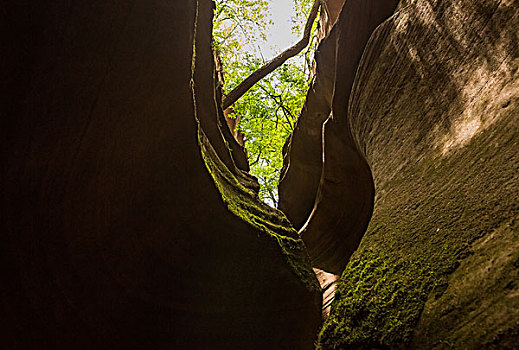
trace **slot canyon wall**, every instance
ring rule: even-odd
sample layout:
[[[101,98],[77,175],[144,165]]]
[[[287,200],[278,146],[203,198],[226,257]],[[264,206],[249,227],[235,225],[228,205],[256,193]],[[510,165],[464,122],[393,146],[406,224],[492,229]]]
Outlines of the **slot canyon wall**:
[[[281,212],[257,200],[258,183],[248,172],[245,150],[234,138],[217,103],[220,98],[211,44],[212,1],[208,0],[148,0],[88,2],[73,1],[36,4],[27,0],[1,5],[5,53],[2,58],[2,192],[0,270],[2,349],[129,349],[313,349],[434,348],[519,348],[518,120],[519,116],[519,0],[326,0],[323,4],[314,79],[296,128],[285,148],[285,162],[279,187]],[[340,277],[328,319],[321,321],[322,293],[312,267]]]
[[[340,13],[320,17],[333,22],[322,25],[324,35],[316,54],[316,74],[295,130],[285,148],[284,167],[279,187],[280,207],[299,231],[307,246],[314,267],[340,277],[330,315],[320,332],[318,346],[323,349],[428,348],[498,348],[515,349],[519,347],[519,248],[518,216],[519,124],[519,1],[416,0],[399,2],[347,0],[326,3],[344,3]]]
[[[258,184],[249,174],[244,150],[232,138],[216,100],[215,73],[211,43],[213,4],[210,0],[168,1],[141,0],[92,2],[75,0],[40,3],[21,1],[1,5],[4,41],[2,63],[2,200],[0,273],[2,349],[263,349],[267,348],[312,349],[321,321],[321,294],[303,243],[283,214],[261,203],[256,196]]]

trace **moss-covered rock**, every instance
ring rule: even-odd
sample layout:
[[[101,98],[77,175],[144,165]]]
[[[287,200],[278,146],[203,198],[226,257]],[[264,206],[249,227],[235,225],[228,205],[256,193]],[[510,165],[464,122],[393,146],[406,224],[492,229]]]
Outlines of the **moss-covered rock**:
[[[282,212],[271,207],[261,201],[255,191],[243,185],[239,180],[225,165],[217,155],[203,131],[199,128],[198,138],[201,151],[205,164],[227,207],[232,213],[277,243],[284,255],[287,262],[301,281],[312,291],[320,291],[320,287],[311,266],[310,260],[304,244],[297,232]]]
[[[258,184],[238,169],[247,169],[242,150],[231,151],[232,143],[221,133],[221,113],[216,100],[211,32],[214,3],[210,0],[165,1],[153,0],[93,2],[74,0],[40,2],[12,2],[1,7],[6,39],[2,62],[5,91],[2,100],[1,156],[0,295],[2,326],[1,349],[312,349],[321,321],[321,296],[302,243],[282,214],[263,205],[254,194]]]
[[[376,189],[374,212],[365,236],[341,277],[330,317],[320,332],[319,347],[323,349],[370,348],[443,348],[518,347],[519,288],[514,281],[517,272],[514,262],[519,256],[517,221],[519,184],[519,81],[518,77],[519,55],[517,28],[519,24],[519,1],[440,1],[418,0],[408,4],[373,34],[358,70],[348,109],[348,117],[354,138],[371,167]]]

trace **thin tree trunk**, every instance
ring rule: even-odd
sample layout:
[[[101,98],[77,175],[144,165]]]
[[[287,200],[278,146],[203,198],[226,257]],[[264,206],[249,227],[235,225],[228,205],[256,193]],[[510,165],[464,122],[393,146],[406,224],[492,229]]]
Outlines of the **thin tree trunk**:
[[[225,97],[222,102],[222,107],[224,110],[236,102],[240,98],[255,84],[283,64],[288,59],[300,53],[309,43],[312,27],[317,15],[320,5],[320,0],[315,0],[309,15],[305,26],[303,38],[297,43],[277,56],[254,72],[236,87],[227,95]]]

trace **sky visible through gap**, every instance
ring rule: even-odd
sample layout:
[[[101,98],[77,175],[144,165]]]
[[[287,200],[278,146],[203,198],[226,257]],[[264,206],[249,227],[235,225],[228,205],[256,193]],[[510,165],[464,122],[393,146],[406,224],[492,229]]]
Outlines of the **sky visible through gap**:
[[[282,165],[282,147],[292,131],[302,106],[308,87],[308,66],[305,57],[306,47],[301,54],[288,60],[285,64],[259,82],[231,106],[233,112],[228,116],[239,118],[238,129],[243,132],[252,175],[256,176],[261,186],[259,197],[269,205],[276,207],[278,199],[277,186]],[[222,60],[225,79],[224,91],[228,93],[256,69],[298,42],[303,36],[302,30],[306,21],[306,17],[312,4],[311,0],[275,0],[271,1],[259,0],[246,1],[236,0],[217,0],[218,9],[223,9],[218,18],[215,36]],[[256,20],[260,21],[264,25],[254,25]],[[225,20],[230,17],[239,20]]]

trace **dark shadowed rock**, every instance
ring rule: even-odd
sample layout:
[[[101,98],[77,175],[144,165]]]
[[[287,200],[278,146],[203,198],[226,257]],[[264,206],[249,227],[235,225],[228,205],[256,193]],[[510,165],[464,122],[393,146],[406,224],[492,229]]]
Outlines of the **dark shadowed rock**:
[[[326,290],[326,307],[337,290],[330,314],[319,335],[318,347],[325,349],[430,348],[519,349],[519,201],[519,45],[519,0],[475,0],[327,0],[324,4],[314,80],[295,130],[285,147],[285,161],[279,188],[280,206],[303,237],[303,241],[284,214],[261,203],[257,197],[258,183],[249,173],[244,149],[235,140],[222,112],[211,45],[212,2],[208,0],[168,1],[97,2],[75,1],[40,4],[27,1],[10,2],[3,7],[4,40],[2,60],[2,142],[0,275],[2,348],[11,349],[213,349],[312,349],[320,322],[321,294],[313,266]]]
[[[3,52],[2,137],[1,291],[2,349],[92,349],[281,348],[311,349],[320,323],[320,293],[303,244],[283,214],[260,203],[254,193],[257,183],[240,170],[247,167],[226,145],[222,131],[221,111],[217,108],[210,34],[212,11],[211,1],[145,1],[124,2],[53,1],[42,4],[24,1],[7,3],[2,12],[6,40]]]

